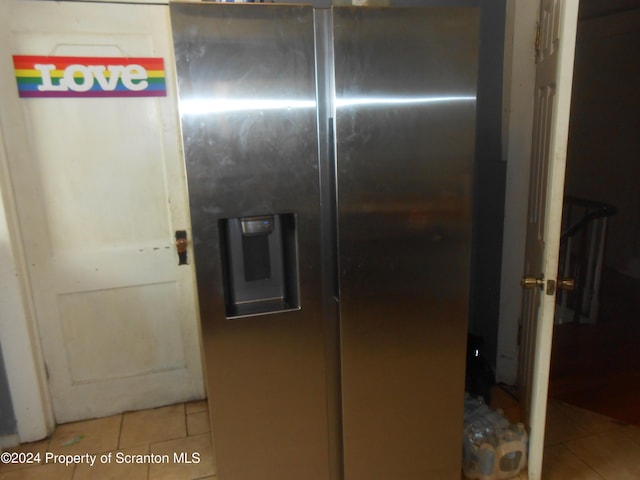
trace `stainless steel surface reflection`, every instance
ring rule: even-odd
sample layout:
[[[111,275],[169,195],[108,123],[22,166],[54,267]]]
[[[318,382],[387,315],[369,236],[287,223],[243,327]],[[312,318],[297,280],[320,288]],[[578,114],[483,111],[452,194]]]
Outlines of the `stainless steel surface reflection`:
[[[477,59],[478,15],[474,8],[337,8],[313,11],[311,7],[286,5],[231,5],[208,3],[171,3],[173,27],[207,380],[219,479],[224,480],[410,480],[459,478],[465,355]],[[270,253],[264,238],[247,240],[223,233],[243,218],[272,219],[288,225],[281,238],[286,259],[282,278],[298,277],[294,311],[225,316],[225,258],[239,258],[252,245]],[[244,263],[232,263],[235,278],[245,272],[244,283],[268,280],[271,263],[255,261],[248,279]],[[237,247],[229,257],[230,241]],[[287,268],[297,260],[295,273]]]
[[[459,478],[460,465],[461,402],[464,380],[471,209],[472,163],[474,154],[476,62],[478,16],[473,9],[335,9],[334,18],[335,84],[340,267],[340,302],[345,480]]]
[[[244,480],[266,478],[285,480],[327,480],[329,476],[327,401],[322,300],[315,74],[313,8],[298,6],[187,4],[171,3],[171,12],[179,85],[180,107],[188,180],[203,340],[218,473],[223,480]],[[229,320],[225,318],[222,256],[220,241],[221,219],[274,214],[293,214],[295,219],[301,310]]]

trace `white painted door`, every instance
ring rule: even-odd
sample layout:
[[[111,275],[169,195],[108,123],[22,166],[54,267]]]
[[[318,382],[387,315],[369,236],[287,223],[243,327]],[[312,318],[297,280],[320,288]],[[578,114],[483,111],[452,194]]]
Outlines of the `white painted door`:
[[[578,0],[541,0],[537,46],[534,117],[524,273],[533,285],[524,290],[522,305],[521,346],[519,363],[520,399],[530,427],[529,479],[539,479],[541,472],[549,372],[555,301],[555,288],[558,262],[565,167],[578,6]]]
[[[0,87],[0,115],[30,280],[56,421],[66,422],[198,398],[204,395],[192,265],[178,266],[174,231],[189,229],[186,187],[180,143],[169,19],[167,6],[96,3],[3,0],[0,9],[2,27],[0,35],[2,77]],[[163,97],[93,98],[19,98],[10,55],[31,55],[89,57],[151,57],[164,59],[167,95]]]

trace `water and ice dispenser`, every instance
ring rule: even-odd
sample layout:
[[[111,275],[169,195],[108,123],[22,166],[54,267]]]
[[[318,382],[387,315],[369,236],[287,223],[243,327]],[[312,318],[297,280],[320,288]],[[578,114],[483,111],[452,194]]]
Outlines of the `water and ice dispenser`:
[[[299,298],[296,232],[296,220],[294,213],[262,215],[224,219],[219,222],[224,271],[225,307],[227,318],[233,318],[300,309]]]

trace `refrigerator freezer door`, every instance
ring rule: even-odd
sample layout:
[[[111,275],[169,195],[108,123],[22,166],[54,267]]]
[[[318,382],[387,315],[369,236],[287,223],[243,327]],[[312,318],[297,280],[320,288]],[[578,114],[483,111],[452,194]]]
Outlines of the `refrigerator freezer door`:
[[[218,475],[221,480],[325,480],[329,477],[326,375],[320,256],[320,234],[313,11],[311,7],[262,5],[258,6],[191,3],[171,3],[171,13],[178,77],[181,116],[189,191],[206,373]],[[224,277],[224,229],[233,219],[266,218],[295,219],[295,237],[285,251],[295,252],[297,285],[290,285],[296,294],[295,310],[227,319],[223,285]],[[274,278],[276,255],[252,272],[240,268],[243,281],[256,284]],[[245,222],[245,234],[256,234],[255,224]],[[239,310],[244,298],[235,299]]]
[[[472,168],[474,153],[478,18],[476,9],[440,8],[402,9],[370,9],[334,8],[335,85],[340,271],[340,300],[345,480],[430,479],[460,479],[461,446],[471,215]]]

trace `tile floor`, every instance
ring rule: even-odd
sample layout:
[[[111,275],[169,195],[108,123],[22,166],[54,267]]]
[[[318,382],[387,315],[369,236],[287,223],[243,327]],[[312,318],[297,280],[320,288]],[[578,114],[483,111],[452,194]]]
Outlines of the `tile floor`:
[[[602,415],[553,399],[548,403],[542,480],[640,480],[640,427],[629,425]],[[521,414],[518,402],[501,390],[493,389],[492,408],[501,408],[508,419],[513,422],[520,421]],[[517,480],[524,480],[528,477],[523,472]]]
[[[126,413],[109,417],[60,425],[50,438],[18,447],[8,451],[40,453],[41,465],[0,465],[0,480],[194,480],[215,479],[215,468],[212,449],[208,414],[206,401],[198,401],[147,410]],[[67,466],[50,462],[44,465],[46,452],[57,455],[97,455],[94,466],[84,463]],[[162,460],[168,459],[167,463],[136,463],[129,460],[143,455],[153,455],[155,459]],[[192,463],[174,463],[174,454],[182,455]]]
[[[81,422],[60,425],[49,439],[20,446],[10,451],[39,453],[43,459],[47,451],[51,454],[77,455],[96,454],[96,462],[92,467],[85,463],[68,466],[52,463],[34,466],[14,465],[0,465],[0,480],[102,480],[106,479],[129,480],[196,480],[215,479],[215,468],[212,451],[206,401],[200,401],[141,411]],[[640,480],[640,427],[627,425],[598,414],[554,400],[549,403],[543,480]],[[493,406],[504,410],[505,416],[516,422],[520,415],[518,403],[506,394],[497,392],[494,396]],[[131,456],[152,454],[158,459],[169,458],[169,463],[116,463],[116,457],[125,460]],[[184,453],[186,458],[200,461],[187,464],[173,462],[174,453]],[[101,454],[107,459],[110,452],[112,460],[100,463]],[[527,479],[524,472],[518,479]]]

